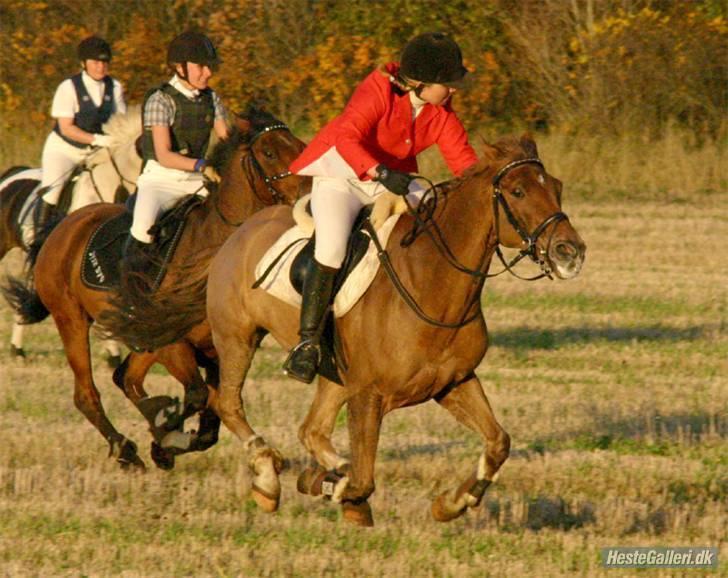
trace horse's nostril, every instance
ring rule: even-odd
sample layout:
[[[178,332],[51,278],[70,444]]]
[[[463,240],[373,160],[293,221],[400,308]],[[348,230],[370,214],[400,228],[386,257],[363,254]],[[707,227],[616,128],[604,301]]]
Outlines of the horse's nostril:
[[[568,260],[572,259],[576,257],[578,252],[576,248],[572,243],[568,242],[560,242],[555,245],[554,250],[556,255],[559,259]]]

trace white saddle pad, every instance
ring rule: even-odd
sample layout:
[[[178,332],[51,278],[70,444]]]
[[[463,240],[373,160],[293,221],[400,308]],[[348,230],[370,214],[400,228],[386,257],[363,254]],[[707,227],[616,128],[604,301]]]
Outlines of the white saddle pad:
[[[286,231],[269,249],[256,266],[255,275],[258,280],[278,256],[290,245],[299,239],[280,259],[269,273],[260,287],[275,297],[289,304],[301,308],[301,297],[290,284],[290,268],[295,258],[305,245],[309,238],[297,225]],[[380,264],[374,244],[370,242],[367,252],[349,275],[335,297],[333,309],[335,317],[342,317],[354,306],[366,291],[375,277]],[[377,232],[382,246],[386,247],[389,236],[400,216],[400,214],[389,217]]]

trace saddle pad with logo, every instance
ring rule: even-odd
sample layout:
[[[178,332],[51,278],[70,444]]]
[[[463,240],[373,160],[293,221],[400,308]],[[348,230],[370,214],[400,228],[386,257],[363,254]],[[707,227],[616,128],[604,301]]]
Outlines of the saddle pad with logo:
[[[133,218],[133,204],[136,199],[133,195],[127,203],[128,210],[103,223],[95,230],[86,246],[80,275],[84,284],[94,289],[111,290],[119,286],[120,278],[120,264],[123,254],[123,245],[129,233]],[[154,279],[153,289],[158,288],[165,276],[168,264],[171,259],[178,244],[186,223],[186,218],[190,211],[205,201],[199,195],[189,195],[181,200],[172,208],[164,212],[150,231],[156,239],[154,249],[157,257],[144,273]]]
[[[273,265],[260,287],[275,297],[295,307],[301,307],[301,296],[293,287],[290,280],[290,271],[293,261],[309,240],[308,236],[296,225],[284,233],[267,251],[256,266],[255,276],[258,280]],[[370,242],[367,252],[345,280],[335,297],[333,311],[335,317],[342,317],[354,306],[366,291],[376,275],[380,264],[374,244]],[[388,218],[376,233],[385,248],[389,237],[400,216],[396,214]]]

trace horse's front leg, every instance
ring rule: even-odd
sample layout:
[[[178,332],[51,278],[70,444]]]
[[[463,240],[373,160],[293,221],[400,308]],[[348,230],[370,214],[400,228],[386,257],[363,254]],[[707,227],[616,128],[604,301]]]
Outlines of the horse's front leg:
[[[349,483],[343,491],[341,497],[343,515],[346,520],[361,526],[374,526],[371,508],[367,500],[375,490],[374,473],[375,460],[383,414],[382,397],[372,391],[368,386],[348,399],[348,421],[352,460],[349,477]]]
[[[118,341],[111,339],[104,339],[102,343],[103,347],[106,352],[106,360],[108,367],[114,370],[120,366],[121,362],[121,349]]]
[[[218,388],[210,387],[208,403],[229,430],[243,442],[249,457],[249,466],[252,476],[252,495],[259,507],[266,512],[275,512],[279,506],[281,490],[279,475],[284,466],[284,459],[278,450],[268,445],[263,438],[255,432],[247,421],[242,396],[244,381],[262,336],[252,322],[245,323],[242,319],[228,319],[215,323],[211,316],[211,326],[213,330],[213,338],[220,362],[220,384]],[[217,314],[214,308],[209,308],[211,315]]]
[[[335,501],[340,501],[341,492],[348,482],[349,461],[339,455],[332,443],[331,438],[339,412],[349,395],[349,389],[341,386],[322,377],[319,377],[317,391],[308,413],[299,430],[299,440],[311,454],[316,463],[306,469],[299,475],[297,487],[300,493],[316,496],[322,495]]]
[[[495,479],[497,472],[508,457],[510,448],[510,437],[497,421],[480,382],[474,374],[467,379],[446,392],[443,396],[435,399],[444,407],[461,423],[480,434],[484,440],[486,446],[473,473],[455,489],[447,490],[435,499],[432,506],[433,517],[438,521],[449,521],[462,515],[468,507],[475,507],[479,505],[487,488]]]

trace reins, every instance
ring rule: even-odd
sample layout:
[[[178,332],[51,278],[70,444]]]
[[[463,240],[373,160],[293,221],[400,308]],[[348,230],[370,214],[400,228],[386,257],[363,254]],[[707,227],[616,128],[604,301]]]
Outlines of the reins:
[[[401,242],[402,247],[410,245],[420,233],[425,232],[432,241],[438,251],[453,268],[470,276],[482,284],[488,278],[495,277],[507,271],[519,279],[533,281],[547,276],[552,279],[551,272],[547,264],[536,256],[536,242],[550,224],[569,219],[561,210],[548,217],[529,235],[518,221],[507,203],[500,187],[500,181],[510,170],[525,164],[535,164],[543,168],[543,162],[535,157],[510,162],[500,169],[492,179],[492,191],[495,237],[495,251],[505,268],[497,273],[489,274],[482,270],[487,258],[487,252],[483,254],[483,259],[477,269],[468,268],[457,259],[443,237],[442,231],[434,219],[437,202],[438,187],[425,177],[419,176],[415,177],[426,181],[431,186],[424,194],[418,207],[413,207],[406,197],[403,197],[409,212],[415,222],[411,231],[404,236]],[[437,320],[426,314],[405,287],[393,267],[388,253],[381,244],[370,222],[366,221],[364,227],[374,242],[379,260],[398,293],[419,318],[432,325],[443,328],[458,329],[478,318],[479,310],[461,322],[447,323]],[[500,249],[500,240],[499,205],[501,206],[509,222],[526,245],[515,258],[507,263]],[[522,277],[513,270],[513,266],[525,256],[529,257],[542,268],[543,273],[531,278]],[[479,299],[480,291],[476,291],[473,297],[466,306],[464,314],[468,312]],[[427,212],[424,220],[419,214]]]

